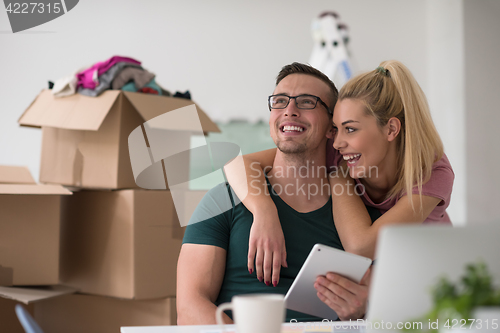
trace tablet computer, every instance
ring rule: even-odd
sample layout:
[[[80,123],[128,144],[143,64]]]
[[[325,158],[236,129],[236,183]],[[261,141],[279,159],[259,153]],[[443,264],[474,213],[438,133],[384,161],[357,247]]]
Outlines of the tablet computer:
[[[333,272],[346,277],[353,281],[359,283],[367,270],[372,263],[371,259],[350,253],[328,246],[320,244],[316,244],[312,249],[293,283],[285,296],[286,304],[286,308],[325,319],[334,320],[338,318],[336,312],[318,298],[317,291],[314,287],[314,283],[318,275],[326,275],[327,272]]]

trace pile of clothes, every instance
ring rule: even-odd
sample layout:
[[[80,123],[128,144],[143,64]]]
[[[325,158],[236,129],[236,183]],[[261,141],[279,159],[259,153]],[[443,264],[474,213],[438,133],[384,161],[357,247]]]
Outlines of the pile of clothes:
[[[146,70],[141,66],[141,62],[132,58],[120,56],[114,56],[105,61],[99,62],[87,68],[81,68],[74,73],[65,77],[59,79],[53,83],[49,81],[49,87],[55,97],[63,97],[72,95],[78,93],[88,96],[95,97],[99,95],[104,91],[110,89],[146,93],[167,96],[171,96],[171,93],[157,84],[155,80],[155,74]],[[183,98],[192,99],[188,90],[184,93],[177,92],[174,96]]]

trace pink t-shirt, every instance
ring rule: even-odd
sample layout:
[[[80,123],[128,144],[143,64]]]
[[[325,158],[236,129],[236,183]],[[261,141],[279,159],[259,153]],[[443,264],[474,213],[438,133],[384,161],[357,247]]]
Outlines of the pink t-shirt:
[[[429,181],[422,185],[422,195],[434,197],[441,199],[441,201],[423,223],[442,223],[452,225],[446,210],[450,202],[451,195],[454,178],[454,173],[446,155],[444,153],[442,158],[434,163]],[[365,192],[362,197],[363,202],[368,206],[378,208],[382,214],[383,214],[393,207],[402,196],[387,199],[380,203],[374,203]],[[329,139],[328,146],[333,148],[327,148],[327,165],[332,166],[337,166],[342,159],[341,153],[334,149]],[[416,186],[411,192],[418,195],[418,189]],[[356,178],[356,183],[361,183]]]
[[[77,87],[81,87],[91,89],[95,89],[97,85],[98,78],[104,73],[108,71],[113,65],[119,62],[127,62],[138,65],[142,63],[134,59],[126,57],[118,56],[114,56],[103,62],[98,62],[91,67],[80,72],[76,74],[77,82]]]

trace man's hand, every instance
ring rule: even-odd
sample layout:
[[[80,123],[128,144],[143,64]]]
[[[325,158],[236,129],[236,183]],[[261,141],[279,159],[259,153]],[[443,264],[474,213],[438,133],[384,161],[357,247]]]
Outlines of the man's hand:
[[[371,278],[371,267],[370,267],[359,284],[337,274],[329,272],[324,276],[318,276],[314,285],[317,291],[318,297],[326,304],[335,311],[341,320],[353,320],[362,318],[366,312],[370,278]]]
[[[279,281],[281,266],[287,267],[286,258],[286,252],[285,241],[282,229],[276,209],[264,213],[254,214],[254,220],[251,228],[249,240],[248,265],[250,275],[255,271],[258,279],[268,285],[276,286]]]

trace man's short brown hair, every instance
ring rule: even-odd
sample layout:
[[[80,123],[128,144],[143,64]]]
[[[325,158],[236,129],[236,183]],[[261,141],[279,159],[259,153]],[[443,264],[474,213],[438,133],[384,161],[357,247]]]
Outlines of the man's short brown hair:
[[[338,97],[338,91],[335,85],[325,74],[313,67],[309,65],[301,63],[295,62],[294,63],[284,66],[279,73],[276,79],[276,86],[287,76],[291,74],[304,74],[313,76],[319,79],[324,82],[329,86],[331,93],[329,97],[330,108],[329,113],[331,115],[333,114],[333,110],[337,101]]]

